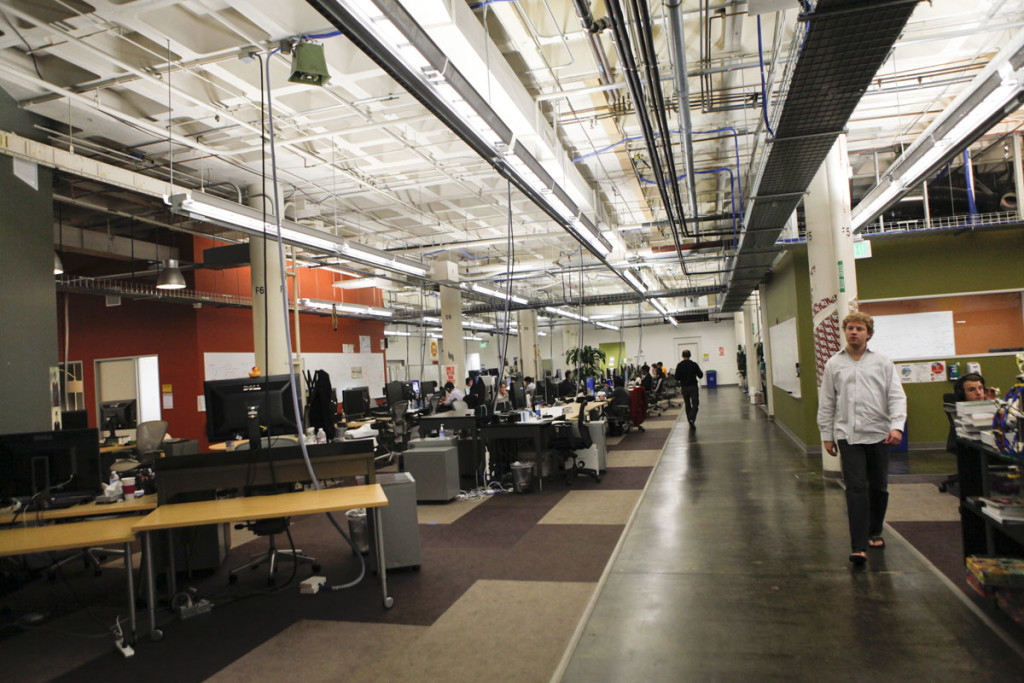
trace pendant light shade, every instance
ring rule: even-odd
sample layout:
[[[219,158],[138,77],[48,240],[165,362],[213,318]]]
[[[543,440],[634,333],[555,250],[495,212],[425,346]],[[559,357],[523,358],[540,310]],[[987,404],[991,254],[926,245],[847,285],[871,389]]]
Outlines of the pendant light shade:
[[[174,290],[186,288],[186,283],[176,259],[168,259],[165,266],[160,272],[156,285],[157,289]]]
[[[53,274],[58,275],[63,274],[64,270],[62,262],[59,253],[55,252],[54,255],[54,261]]]

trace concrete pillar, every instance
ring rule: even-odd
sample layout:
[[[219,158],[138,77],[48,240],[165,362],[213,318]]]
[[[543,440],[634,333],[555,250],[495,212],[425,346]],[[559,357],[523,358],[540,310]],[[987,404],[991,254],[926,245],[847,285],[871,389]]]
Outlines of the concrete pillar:
[[[744,334],[745,322],[744,312],[742,309],[733,315],[734,325],[734,337],[738,346],[743,346],[748,357],[753,349],[747,348]],[[748,373],[746,380],[740,379],[740,390],[746,392],[751,385],[755,384]],[[737,367],[737,372],[746,372],[746,367]]]
[[[251,279],[254,345],[256,364],[265,376],[291,373],[291,361],[288,355],[285,327],[287,320],[283,314],[283,301],[287,294],[283,283],[276,238],[263,238],[252,236],[250,240]],[[252,185],[248,189],[250,206],[261,210],[265,205],[268,216],[273,216],[275,204],[270,197],[261,196],[265,189],[260,185]]]
[[[0,271],[4,285],[0,290],[0,320],[4,331],[0,335],[0,433],[47,431],[52,429],[49,367],[57,366],[61,359],[58,344],[58,310],[54,274],[55,233],[52,192],[52,170],[34,163],[17,161],[8,156],[0,156],[0,196],[7,198],[0,214]],[[17,176],[14,167],[16,162],[19,167]],[[72,329],[72,351],[75,337]]]
[[[757,343],[759,322],[758,317],[756,299],[752,294],[745,303],[743,308],[744,316],[744,345],[747,350],[746,357],[746,371],[748,379],[747,392],[751,404],[756,402],[756,394],[759,390],[759,380],[758,367],[755,348]]]
[[[541,379],[540,351],[537,332],[537,314],[535,310],[530,309],[517,312],[519,336],[519,355],[522,361],[524,376],[530,376],[537,380]]]
[[[762,332],[761,337],[762,348],[765,365],[765,379],[764,384],[765,402],[769,416],[774,416],[774,395],[771,389],[773,382],[772,366],[770,361],[771,357],[770,336],[768,333],[769,326],[768,325],[766,306],[760,306],[761,328]],[[760,300],[765,302],[767,295],[767,285],[763,284],[759,288],[760,294]],[[756,381],[760,382],[759,377]]]
[[[810,287],[813,322],[816,378],[819,386],[825,363],[833,355],[838,352],[844,343],[840,328],[841,320],[849,312],[857,309],[857,289],[851,220],[849,184],[849,163],[846,151],[845,136],[840,136],[810,186],[810,192],[805,201]],[[840,470],[839,461],[823,452],[822,461],[826,476],[837,476]]]
[[[1016,200],[1017,215],[1019,219],[1024,220],[1024,145],[1021,134],[1015,134],[1012,136],[1013,146],[1013,169]]]
[[[460,390],[464,388],[464,381],[466,377],[465,348],[463,337],[461,302],[461,292],[457,287],[441,286],[440,291],[441,320],[442,324],[441,377],[442,382],[450,381]]]

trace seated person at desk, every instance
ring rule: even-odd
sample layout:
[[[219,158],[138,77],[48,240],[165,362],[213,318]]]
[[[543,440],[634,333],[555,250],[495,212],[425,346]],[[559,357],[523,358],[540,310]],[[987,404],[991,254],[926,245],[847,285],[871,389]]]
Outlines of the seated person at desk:
[[[496,410],[500,412],[509,410],[511,406],[507,383],[502,382],[498,384],[498,394],[496,398]]]
[[[445,394],[440,405],[438,407],[438,412],[452,410],[452,404],[456,401],[464,401],[465,397],[464,393],[456,388],[452,382],[447,382],[444,386]]]
[[[536,395],[537,387],[535,380],[531,377],[527,376],[524,378],[525,392],[531,396]]]
[[[566,370],[565,377],[558,387],[558,393],[560,397],[576,397],[577,389],[576,383],[572,379],[572,370]]]
[[[624,406],[628,409],[631,405],[631,400],[629,392],[625,387],[625,379],[621,376],[615,376],[613,382],[614,388],[610,397],[610,402],[612,406]]]
[[[992,400],[996,398],[996,389],[986,387],[984,378],[979,373],[968,373],[959,378],[954,384],[954,391],[952,395],[948,394],[944,395],[944,402],[949,402],[950,397],[954,402],[967,401],[973,401]],[[956,432],[952,413],[946,413],[949,420],[949,433],[947,439],[947,452],[956,453]]]
[[[650,373],[650,367],[645,363],[641,368],[642,377],[641,378],[640,384],[648,395],[653,389],[656,382]]]

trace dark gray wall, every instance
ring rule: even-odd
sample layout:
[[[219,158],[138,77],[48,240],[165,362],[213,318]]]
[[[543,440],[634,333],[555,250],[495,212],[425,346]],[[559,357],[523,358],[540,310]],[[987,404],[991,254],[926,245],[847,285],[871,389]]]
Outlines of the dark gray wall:
[[[35,190],[13,175],[13,158],[0,155],[0,287],[0,433],[51,430],[48,368],[58,363],[57,318],[55,284],[53,272],[54,245],[53,234],[52,173],[49,168],[37,167],[39,189]]]

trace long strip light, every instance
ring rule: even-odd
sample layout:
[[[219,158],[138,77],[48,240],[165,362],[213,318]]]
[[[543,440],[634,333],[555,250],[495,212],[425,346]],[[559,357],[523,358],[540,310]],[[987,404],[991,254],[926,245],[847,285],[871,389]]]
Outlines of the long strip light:
[[[527,299],[498,290],[491,289],[474,283],[470,285],[470,289],[477,293],[503,300],[511,301],[515,303],[525,305],[529,303]]]
[[[412,337],[412,333],[406,331],[390,330],[385,330],[384,333],[385,336],[408,337]]]
[[[372,59],[378,63],[482,157],[510,179],[536,204],[547,212],[578,240],[604,260],[613,249],[580,210],[571,207],[572,201],[521,142],[516,140],[516,135],[454,65],[446,54],[399,3],[376,0],[309,0],[311,4],[327,17]]]
[[[1024,93],[1024,69],[1014,70],[1013,63],[1019,61],[1024,52],[1024,32],[1022,32],[973,80],[970,87],[965,91],[922,133],[911,147],[893,164],[888,184],[876,186],[855,209],[851,221],[852,228],[856,231],[872,220],[894,201],[926,178],[933,170],[953,157],[1000,120],[1019,107]],[[988,93],[980,96],[986,89],[990,89]],[[981,97],[980,103],[971,103]]]
[[[646,293],[649,288],[646,282],[642,281],[632,269],[627,269],[622,272],[622,277],[640,293],[642,294]]]
[[[264,237],[274,238],[277,234],[276,216],[267,213],[265,221],[262,210],[244,206],[206,194],[187,192],[165,197],[165,202],[175,214]],[[281,238],[286,243],[333,255],[343,255],[351,260],[406,274],[424,277],[429,270],[424,265],[368,247],[350,242],[291,221],[282,220]]]
[[[546,307],[543,309],[547,312],[583,322],[590,322],[589,318],[575,313],[566,309],[551,307]]]
[[[349,304],[344,303],[303,298],[298,300],[298,303],[307,307],[320,310],[332,310],[342,313],[390,318],[394,313],[387,309],[368,306]]]
[[[603,328],[615,331],[619,331],[620,328],[611,324],[598,321],[591,321],[593,325]]]
[[[678,327],[679,324],[677,320],[676,320],[674,316],[666,316],[665,319],[675,327]]]
[[[656,310],[664,316],[668,316],[668,312],[665,306],[661,302],[660,300],[652,298],[649,302]]]

